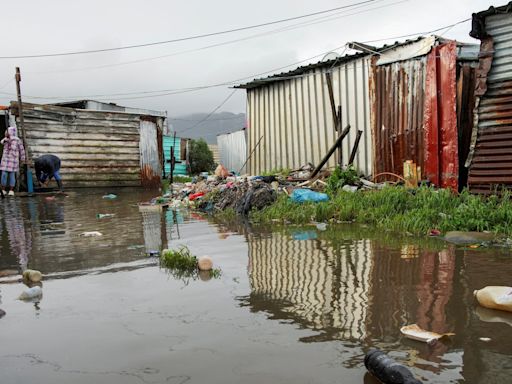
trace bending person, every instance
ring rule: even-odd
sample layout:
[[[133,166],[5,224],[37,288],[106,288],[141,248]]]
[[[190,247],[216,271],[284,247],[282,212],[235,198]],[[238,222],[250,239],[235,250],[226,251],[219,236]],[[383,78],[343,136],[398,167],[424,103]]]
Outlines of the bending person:
[[[62,191],[63,187],[61,177],[59,173],[61,162],[60,158],[54,155],[43,155],[34,160],[34,166],[38,183],[41,188],[41,184],[46,184],[54,177],[60,190]]]

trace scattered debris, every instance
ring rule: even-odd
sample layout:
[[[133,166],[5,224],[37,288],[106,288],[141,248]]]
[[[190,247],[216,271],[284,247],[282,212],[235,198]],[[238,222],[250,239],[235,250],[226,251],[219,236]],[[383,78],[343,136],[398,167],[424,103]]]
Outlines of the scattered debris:
[[[29,288],[22,292],[18,298],[20,300],[24,300],[26,301],[41,298],[42,296],[42,288],[38,286],[34,286],[34,287]]]
[[[317,222],[316,227],[319,231],[325,231],[327,228],[327,223],[318,223]]]
[[[433,229],[429,231],[429,236],[432,237],[437,237],[441,235],[441,231],[437,229]]]
[[[22,275],[24,280],[28,282],[38,283],[38,282],[42,281],[42,274],[40,271],[28,269],[24,271]]]
[[[325,202],[329,200],[329,196],[327,194],[313,191],[310,189],[305,188],[303,189],[295,189],[290,197],[293,201],[297,203],[312,202]]]
[[[109,194],[105,195],[101,198],[105,199],[112,200],[117,198],[117,195],[113,194]]]
[[[493,339],[486,337],[480,337],[479,340],[485,342],[489,342]]]
[[[431,344],[439,340],[444,339],[450,336],[454,336],[454,333],[447,333],[441,334],[429,331],[424,330],[416,324],[405,326],[400,329],[401,333],[408,338],[419,341],[424,342],[428,344]]]
[[[102,214],[98,213],[96,216],[98,219],[111,218],[115,216],[115,214]]]
[[[411,371],[406,367],[398,363],[383,352],[377,349],[371,349],[365,356],[364,363],[367,370],[380,381],[385,384],[422,384],[419,380],[415,379]]]
[[[208,271],[212,270],[213,266],[213,260],[208,256],[203,256],[199,258],[197,263],[198,265],[199,270],[204,271]]]
[[[103,234],[97,231],[91,231],[89,232],[84,232],[80,234],[80,236],[87,237],[99,237]]]
[[[456,231],[446,232],[444,239],[445,241],[459,245],[470,245],[485,242],[491,241],[495,239],[495,235],[491,233],[481,232],[470,232]]]
[[[482,289],[474,291],[474,295],[476,299],[480,305],[486,308],[495,309],[505,311],[512,312],[512,287],[504,286],[488,286]]]

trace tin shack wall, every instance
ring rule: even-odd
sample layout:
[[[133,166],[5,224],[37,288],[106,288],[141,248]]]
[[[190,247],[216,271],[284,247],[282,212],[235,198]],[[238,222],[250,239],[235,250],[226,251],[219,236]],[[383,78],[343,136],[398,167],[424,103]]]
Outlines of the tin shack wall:
[[[61,173],[65,187],[104,187],[141,186],[141,176],[139,143],[140,139],[140,116],[132,114],[83,110],[61,107],[24,104],[23,108],[29,157],[33,159],[44,154],[54,154],[61,158],[62,164]],[[11,106],[15,110],[18,106],[13,102]]]
[[[253,152],[248,163],[248,173],[255,174],[274,169],[286,168],[295,169],[307,163],[318,164],[330,147],[334,144],[337,134],[335,130],[325,76],[325,71],[332,71],[335,104],[342,107],[342,126],[351,125],[351,131],[342,143],[343,163],[346,164],[358,130],[362,130],[363,134],[354,164],[359,171],[366,175],[372,174],[372,141],[371,136],[368,80],[370,65],[370,58],[358,58],[335,67],[329,66],[309,70],[302,75],[247,90],[248,138],[248,153]],[[332,156],[327,166],[336,166],[336,156]],[[261,137],[260,145],[256,146]]]
[[[245,174],[245,166],[242,170],[247,157],[247,150],[245,130],[240,130],[232,133],[217,135],[217,142],[221,164],[225,166],[229,170],[233,170],[242,174]]]
[[[508,13],[486,16],[485,23],[486,37],[482,39],[480,54],[481,58],[477,75],[475,116],[471,150],[467,164],[469,168],[469,178],[468,183],[471,191],[477,193],[490,193],[496,186],[503,185],[512,188],[512,43],[512,13]]]
[[[388,173],[403,176],[403,163],[408,160],[414,161],[419,168],[421,178],[430,180],[434,184],[445,188],[458,189],[458,175],[459,163],[458,154],[456,65],[457,61],[456,46],[455,41],[432,47],[431,51],[426,55],[383,65],[374,64],[370,82],[371,92],[372,120],[374,144],[374,163],[375,175],[385,174],[379,180],[396,179]]]

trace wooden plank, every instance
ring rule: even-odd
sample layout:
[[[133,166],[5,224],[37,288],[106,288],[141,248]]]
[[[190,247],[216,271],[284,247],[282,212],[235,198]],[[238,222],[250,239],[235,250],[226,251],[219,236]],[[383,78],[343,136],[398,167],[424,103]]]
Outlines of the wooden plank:
[[[136,134],[112,133],[113,134],[97,132],[91,133],[83,133],[71,131],[64,131],[50,132],[43,130],[29,130],[27,133],[27,139],[48,139],[71,140],[84,140],[111,141],[139,141],[139,137],[138,133]]]
[[[136,161],[140,163],[140,154],[112,153],[101,152],[99,153],[91,153],[87,154],[79,153],[63,153],[55,154],[63,161],[73,160],[78,161]],[[39,150],[37,151],[31,151],[33,157],[37,157],[46,154],[53,153],[46,150]]]
[[[124,154],[139,155],[139,148],[123,147],[98,147],[82,146],[80,147],[76,146],[72,147],[68,146],[65,147],[61,146],[30,145],[29,145],[29,150],[33,153],[37,153],[41,154],[52,153],[58,156],[61,154],[110,154]]]
[[[61,169],[61,174],[87,174],[91,173],[100,174],[140,174],[140,167],[123,167],[119,166],[115,167],[88,166],[74,167],[70,167],[66,162],[65,166],[63,165]]]
[[[138,159],[106,160],[92,160],[88,158],[83,158],[81,159],[68,159],[62,162],[62,167],[71,168],[86,168],[95,167],[118,168],[136,168],[140,169],[140,162]]]
[[[88,130],[97,130],[101,128],[117,128],[117,131],[121,131],[125,129],[130,129],[133,131],[139,131],[139,123],[126,123],[107,121],[109,120],[95,122],[91,121],[69,122],[59,122],[55,121],[39,120],[27,119],[26,124],[36,130],[39,129],[48,129],[51,127],[56,127],[64,131],[73,129],[77,130],[81,129]]]
[[[37,109],[29,109],[23,108],[24,114],[28,117],[34,118],[42,120],[63,121],[84,120],[97,121],[97,120],[117,122],[140,122],[140,115],[125,115],[104,111],[96,112],[90,111],[69,109],[69,111],[43,110]]]
[[[93,173],[71,174],[63,174],[62,176],[64,184],[66,180],[71,181],[129,181],[140,180],[141,177],[140,172],[133,174],[97,174]]]
[[[107,187],[105,188],[112,187],[140,187],[141,185],[140,180],[136,181],[135,180],[127,181],[71,181],[67,182],[64,179],[64,185],[66,189],[71,188],[94,188]]]
[[[85,138],[83,140],[45,139],[31,139],[27,140],[27,144],[29,147],[34,146],[51,146],[64,147],[63,149],[75,147],[102,148],[139,148],[139,141],[115,141],[89,140]]]

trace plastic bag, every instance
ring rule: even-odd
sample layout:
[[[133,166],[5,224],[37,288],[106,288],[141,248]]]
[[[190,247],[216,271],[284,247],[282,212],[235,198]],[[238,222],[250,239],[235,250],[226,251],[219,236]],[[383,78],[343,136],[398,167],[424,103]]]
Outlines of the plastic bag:
[[[225,178],[229,176],[229,172],[223,165],[219,164],[216,169],[215,172],[215,176],[222,178]]]
[[[20,300],[30,300],[36,298],[38,298],[42,296],[42,291],[41,287],[37,286],[34,286],[34,287],[26,289],[26,290],[22,292],[18,298]]]
[[[291,197],[292,200],[297,203],[310,202],[325,202],[329,200],[328,194],[313,191],[309,189],[295,189],[292,194]]]

